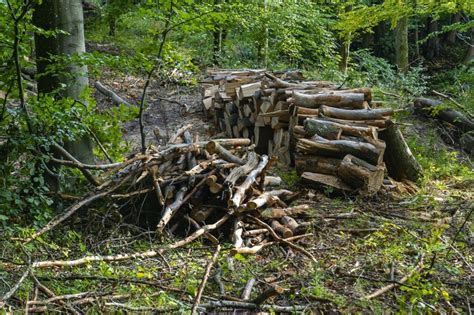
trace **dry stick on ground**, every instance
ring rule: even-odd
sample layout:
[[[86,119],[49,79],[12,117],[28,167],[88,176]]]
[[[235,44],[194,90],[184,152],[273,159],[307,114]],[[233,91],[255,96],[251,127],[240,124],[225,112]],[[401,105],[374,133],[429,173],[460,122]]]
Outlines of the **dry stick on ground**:
[[[168,144],[172,144],[176,143],[179,138],[188,130],[192,128],[192,127],[191,123],[180,128],[169,138],[168,143]]]
[[[423,269],[424,256],[422,255],[418,263],[414,269],[411,272],[401,279],[396,283],[392,283],[386,286],[381,288],[370,294],[365,296],[364,298],[365,300],[369,300],[377,297],[389,291],[394,288],[399,286],[406,282],[406,281],[416,273]]]
[[[257,309],[265,311],[269,311],[285,313],[289,313],[299,311],[309,310],[311,309],[309,305],[307,306],[302,305],[294,306],[265,305],[258,305],[254,303],[221,300],[219,301],[212,301],[207,304],[200,305],[200,307],[207,309],[225,308],[240,309],[244,309],[255,310]]]
[[[309,258],[314,262],[317,262],[316,258],[313,255],[303,248],[288,241],[278,236],[276,233],[269,225],[262,221],[250,215],[246,215],[246,217],[255,222],[256,224],[265,228],[269,231],[273,238],[279,242],[284,244],[300,252]]]
[[[52,298],[56,297],[56,294],[48,288],[42,284],[32,272],[30,272],[30,274],[35,282],[40,291],[42,291],[47,297]],[[62,306],[68,311],[73,314],[81,314],[73,307],[69,305],[63,300],[59,300],[58,303]]]
[[[118,105],[123,104],[129,106],[131,106],[128,102],[123,99],[114,92],[111,90],[105,87],[101,82],[97,81],[96,81],[94,85],[95,88],[101,93],[106,96],[110,98],[113,102],[114,103]]]
[[[251,292],[253,288],[256,281],[256,279],[254,278],[250,278],[246,284],[242,293],[241,297],[243,301],[246,301],[250,299]]]
[[[165,252],[165,251],[178,248],[190,243],[209,231],[217,229],[228,220],[231,216],[230,214],[226,214],[215,223],[204,226],[187,237],[174,243],[168,245],[155,251],[156,250],[151,250],[143,252],[137,252],[128,254],[108,255],[104,256],[100,255],[92,256],[87,256],[74,260],[65,260],[41,261],[32,263],[32,268],[44,268],[57,267],[76,266],[104,261],[105,262],[114,262],[134,259],[139,258],[143,259],[146,258],[151,258],[159,255]]]
[[[56,149],[63,156],[69,160],[75,163],[86,178],[87,179],[95,186],[100,186],[100,184],[98,181],[86,168],[80,167],[81,163],[73,156],[61,146],[57,143],[53,143],[52,145],[54,149]]]
[[[7,304],[4,302],[11,298],[20,287],[21,285],[26,279],[30,272],[30,267],[29,265],[18,281],[11,289],[0,298],[0,309],[4,309],[2,308]]]
[[[215,263],[217,259],[222,246],[218,245],[217,246],[216,250],[212,258],[207,265],[203,278],[200,285],[197,293],[191,310],[191,314],[196,314],[197,312],[197,308],[199,305],[201,298],[203,292],[205,287],[212,267]]]

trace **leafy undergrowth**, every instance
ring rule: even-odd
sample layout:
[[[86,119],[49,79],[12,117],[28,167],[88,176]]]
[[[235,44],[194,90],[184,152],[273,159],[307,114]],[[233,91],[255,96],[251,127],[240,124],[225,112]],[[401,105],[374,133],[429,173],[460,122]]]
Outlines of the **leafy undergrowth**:
[[[311,223],[307,232],[313,235],[297,242],[314,255],[317,262],[312,262],[300,253],[284,246],[269,246],[256,255],[230,255],[231,244],[227,235],[214,235],[223,242],[223,247],[204,292],[202,302],[225,299],[238,301],[247,282],[251,277],[257,280],[251,295],[251,300],[271,286],[277,285],[285,289],[284,293],[265,302],[270,304],[307,306],[308,310],[381,313],[385,311],[394,312],[465,312],[468,308],[472,270],[472,221],[467,218],[472,210],[472,183],[460,182],[446,190],[432,187],[429,196],[422,190],[417,194],[397,200],[383,194],[372,200],[338,198],[331,199],[322,194],[310,192],[300,203],[310,204],[312,208],[306,221]],[[26,301],[30,301],[29,310],[107,312],[118,310],[165,311],[185,314],[189,312],[206,266],[215,249],[206,239],[200,239],[188,246],[169,251],[154,258],[128,260],[112,263],[98,262],[75,267],[32,269],[33,277],[28,277],[5,310],[25,308]],[[10,288],[27,267],[28,262],[55,259],[67,260],[89,255],[105,255],[145,251],[159,248],[173,239],[160,237],[153,232],[125,224],[102,226],[107,218],[100,219],[91,208],[88,214],[42,238],[24,246],[20,241],[12,242],[10,236],[24,237],[32,233],[23,229],[22,235],[8,235],[1,241],[2,253],[0,274],[2,291]],[[38,303],[47,300],[35,291],[41,284],[62,298],[49,297],[49,304]],[[395,287],[373,298],[367,296],[392,283]]]

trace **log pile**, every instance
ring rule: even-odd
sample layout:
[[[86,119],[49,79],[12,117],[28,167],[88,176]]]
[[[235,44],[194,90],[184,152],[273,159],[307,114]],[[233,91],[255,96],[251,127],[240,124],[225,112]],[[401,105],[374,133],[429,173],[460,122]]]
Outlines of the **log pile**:
[[[373,101],[370,88],[340,89],[330,82],[320,81],[289,81],[261,70],[240,72],[234,71],[212,72],[204,85],[204,94],[203,103],[207,115],[213,118],[216,126],[230,137],[240,137],[252,139],[257,152],[274,156],[287,165],[295,165],[298,174],[308,183],[329,186],[339,191],[346,192],[356,191],[365,195],[371,195],[377,192],[382,185],[386,171],[385,160],[386,144],[379,137],[379,132],[394,126],[390,116],[394,115],[394,110],[389,108],[379,108],[380,103]],[[414,181],[419,174],[419,168],[414,160],[414,172],[405,172],[412,176],[406,176],[395,169],[397,165],[388,170],[391,176],[398,179],[408,179]],[[403,137],[395,139],[394,145],[401,148],[407,148]],[[400,159],[408,153],[390,148],[396,155],[390,158]]]

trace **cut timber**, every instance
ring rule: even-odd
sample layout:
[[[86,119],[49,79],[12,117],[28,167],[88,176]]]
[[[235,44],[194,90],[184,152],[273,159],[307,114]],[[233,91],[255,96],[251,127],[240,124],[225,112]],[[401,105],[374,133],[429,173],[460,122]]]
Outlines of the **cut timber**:
[[[414,102],[415,110],[426,115],[426,114],[444,121],[449,123],[455,126],[461,130],[461,131],[466,132],[474,130],[474,121],[468,118],[460,112],[449,108],[438,110],[438,108],[442,103],[441,101],[424,98],[416,98]]]
[[[367,87],[361,87],[363,88],[358,88],[342,90],[335,90],[331,92],[338,94],[341,93],[363,93],[364,95],[364,100],[368,102],[371,102],[372,100],[372,96],[371,89]]]
[[[251,172],[258,164],[258,155],[254,152],[250,152],[249,151],[247,160],[245,164],[237,168],[233,169],[227,177],[224,182],[224,186],[227,187],[233,187],[239,178],[244,176]]]
[[[374,166],[352,155],[346,155],[342,161],[338,170],[338,174],[341,179],[352,187],[359,189],[359,192],[364,195],[372,195],[378,192],[383,183],[385,167],[381,166]]]
[[[299,227],[299,225],[296,220],[289,216],[283,216],[281,219],[281,223],[292,231],[294,235],[296,233]]]
[[[265,219],[277,219],[281,218],[285,216],[309,216],[308,212],[311,208],[307,205],[300,205],[296,206],[287,208],[271,208],[263,210],[260,214],[261,217]]]
[[[272,176],[265,176],[263,185],[264,187],[279,186],[282,184],[282,180],[280,177]]]
[[[317,119],[307,118],[304,123],[304,127],[307,135],[311,137],[316,134],[327,139],[332,140],[336,140],[340,138],[341,134],[344,134],[359,137],[369,137],[374,139],[378,138],[376,129],[373,127],[367,127],[353,126],[346,124],[340,124],[335,122],[329,121],[322,119]]]
[[[306,172],[310,172],[331,175],[337,175],[337,171],[342,160],[336,158],[324,157],[312,155],[306,155],[296,154],[295,157],[295,165],[297,174],[300,175]]]
[[[394,125],[378,133],[380,138],[386,142],[386,150],[384,158],[389,176],[397,180],[401,180],[406,179],[415,182],[419,180],[422,174],[421,166],[413,155],[404,138],[398,126]]]
[[[252,170],[243,183],[237,187],[233,197],[228,202],[228,207],[236,208],[240,206],[245,196],[245,193],[256,180],[256,179],[262,172],[268,163],[268,156],[262,154],[261,160],[258,164],[256,168]]]
[[[320,109],[308,108],[299,106],[295,106],[293,103],[289,108],[289,111],[292,116],[304,115],[319,116],[320,111],[318,110]]]
[[[261,83],[259,82],[254,82],[256,83],[252,83],[241,85],[237,94],[239,100],[243,100],[244,98],[248,98],[253,96],[256,91],[260,89],[261,85]]]
[[[277,190],[266,192],[262,194],[256,198],[252,200],[247,203],[247,208],[253,210],[264,206],[272,202],[275,198],[275,197],[279,197],[283,195],[291,195],[292,193],[293,192],[287,190],[281,189],[282,190]]]
[[[378,120],[383,119],[387,116],[393,116],[394,110],[389,108],[377,109],[361,109],[355,110],[336,108],[328,106],[320,106],[320,111],[322,115],[329,117],[347,120]]]
[[[278,234],[284,238],[288,238],[293,236],[293,232],[288,228],[285,226],[281,224],[276,220],[273,220],[271,223],[271,228]]]
[[[342,124],[351,124],[351,125],[364,127],[371,126],[381,128],[387,128],[393,125],[394,123],[390,119],[368,120],[346,120],[333,118],[325,116],[324,119],[330,121],[336,122]],[[309,117],[312,118],[314,117]]]
[[[353,191],[352,187],[343,182],[339,177],[331,175],[321,174],[317,173],[305,172],[301,176],[304,182],[315,188],[324,188],[325,186],[329,186],[341,192],[349,192]]]
[[[227,150],[216,141],[210,141],[206,146],[206,151],[207,151],[211,154],[217,154],[220,158],[232,163],[235,163],[241,165],[245,164],[244,161]]]
[[[357,109],[364,108],[364,93],[326,94],[306,94],[294,92],[292,97],[288,100],[293,103],[297,106],[301,106],[309,108],[318,108],[324,104],[335,107],[351,107]]]
[[[299,139],[297,145],[298,152],[306,154],[313,154],[330,156],[341,157],[345,156],[347,154],[351,154],[368,161],[374,165],[378,165],[382,163],[385,149],[385,143],[382,141],[374,141],[374,144],[347,140],[326,140],[320,137],[312,140],[306,139]]]

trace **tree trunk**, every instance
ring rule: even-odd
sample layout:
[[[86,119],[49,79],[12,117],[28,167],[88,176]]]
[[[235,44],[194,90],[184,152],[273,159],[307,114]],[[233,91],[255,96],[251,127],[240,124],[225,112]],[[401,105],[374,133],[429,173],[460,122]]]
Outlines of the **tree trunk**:
[[[453,44],[456,42],[457,32],[456,30],[452,30],[450,31],[449,31],[446,38],[448,43],[452,45]],[[460,13],[456,13],[451,15],[451,24],[459,23],[461,18],[461,14]]]
[[[429,38],[426,44],[426,59],[431,60],[439,56],[439,40],[437,34],[436,36]],[[438,21],[431,18],[429,18],[427,27],[428,31],[428,36],[433,33],[437,32],[438,30]]]
[[[50,56],[68,56],[76,54],[81,54],[85,52],[85,46],[83,16],[82,4],[80,0],[45,0],[35,7],[33,19],[35,25],[45,30],[50,31],[61,29],[69,34],[60,34],[55,37],[46,37],[39,34],[35,34],[35,43],[37,63],[37,70],[38,74],[44,74],[38,77],[38,90],[39,94],[50,93],[58,93],[58,96],[79,99],[82,92],[88,86],[87,67],[70,64],[54,73],[47,73],[47,67],[53,65],[54,61],[50,59]],[[65,148],[81,162],[92,164],[93,162],[92,143],[90,137],[84,137],[72,143],[66,143]]]
[[[470,64],[473,60],[474,62],[474,27],[472,27],[470,33],[470,43],[467,54],[466,55],[464,61],[465,64]]]
[[[421,167],[412,153],[397,125],[392,125],[392,126],[379,132],[380,138],[386,142],[386,148],[384,158],[387,168],[388,174],[396,180],[400,180],[407,179],[414,182],[418,181],[422,174],[422,170]]]
[[[341,40],[340,46],[340,55],[341,59],[339,63],[339,70],[345,74],[347,73],[348,63],[349,59],[350,47],[351,41],[348,39],[344,39],[346,40]]]
[[[407,72],[409,63],[408,52],[409,54],[408,47],[408,17],[404,16],[399,20],[395,29],[395,62],[401,72]]]

